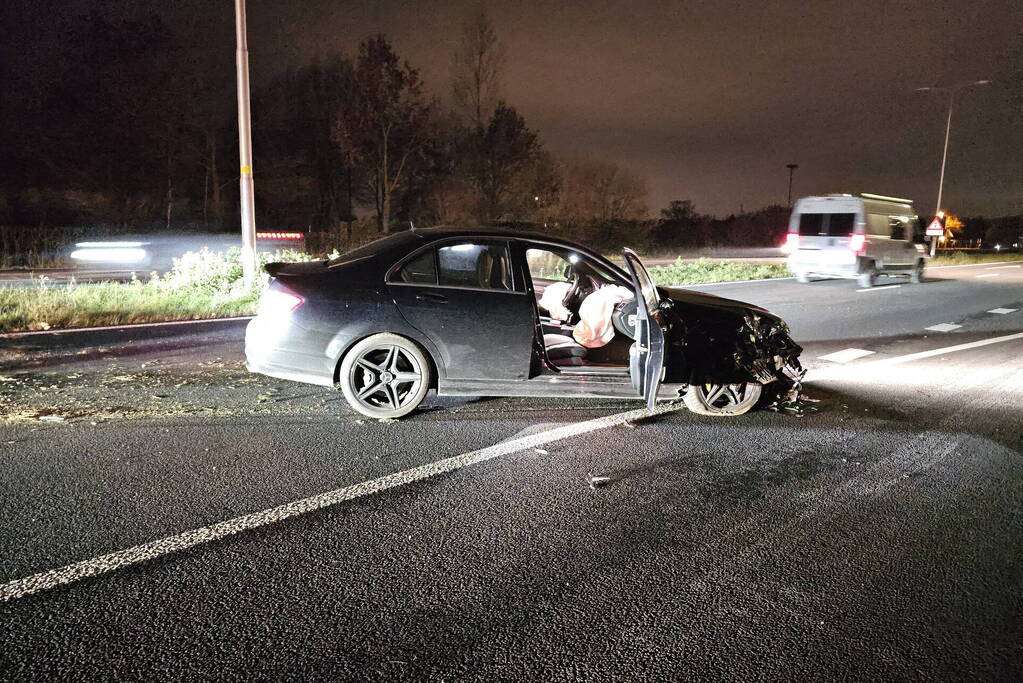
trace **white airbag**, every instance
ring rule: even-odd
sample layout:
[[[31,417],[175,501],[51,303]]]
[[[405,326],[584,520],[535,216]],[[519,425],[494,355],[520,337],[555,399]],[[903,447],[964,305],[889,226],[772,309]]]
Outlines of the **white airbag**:
[[[576,341],[581,345],[588,348],[596,348],[606,345],[614,336],[615,332],[611,318],[615,306],[620,303],[634,299],[634,294],[630,289],[616,285],[606,285],[587,296],[583,301],[580,307],[580,321],[576,324],[573,334]]]

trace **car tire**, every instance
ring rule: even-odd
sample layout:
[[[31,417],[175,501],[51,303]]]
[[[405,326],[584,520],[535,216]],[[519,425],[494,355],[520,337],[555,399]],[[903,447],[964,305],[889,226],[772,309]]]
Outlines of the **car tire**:
[[[911,283],[916,284],[920,284],[923,280],[923,275],[925,266],[923,259],[917,261],[909,277]]]
[[[858,275],[857,279],[858,283],[861,288],[870,288],[875,285],[878,273],[875,262],[868,262],[864,264],[862,272]]]
[[[737,384],[726,385],[704,384],[698,384],[690,385],[684,395],[683,400],[688,409],[696,414],[726,417],[742,415],[750,411],[762,397],[763,385],[751,382]]]
[[[339,383],[343,394],[353,409],[365,416],[378,419],[396,419],[411,413],[421,404],[431,386],[432,370],[430,362],[423,350],[410,339],[392,333],[380,333],[366,338],[354,345],[342,359],[339,370]]]

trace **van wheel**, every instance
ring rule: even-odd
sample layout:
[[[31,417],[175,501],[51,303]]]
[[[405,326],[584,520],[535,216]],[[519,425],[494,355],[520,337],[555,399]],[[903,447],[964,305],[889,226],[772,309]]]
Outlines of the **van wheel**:
[[[863,265],[863,270],[859,275],[857,279],[858,283],[861,288],[870,288],[874,286],[878,275],[876,265],[874,262],[869,262]]]
[[[340,387],[346,399],[355,411],[372,418],[398,418],[410,413],[418,407],[429,390],[431,379],[431,367],[423,351],[411,340],[394,334],[384,333],[374,335],[360,341],[345,356],[339,368]]]
[[[914,284],[918,284],[922,282],[924,270],[924,261],[921,259],[916,262],[913,269],[910,274],[910,282]]]
[[[795,272],[795,278],[797,282],[802,284],[806,284],[810,282],[810,278],[808,273],[804,272]]]

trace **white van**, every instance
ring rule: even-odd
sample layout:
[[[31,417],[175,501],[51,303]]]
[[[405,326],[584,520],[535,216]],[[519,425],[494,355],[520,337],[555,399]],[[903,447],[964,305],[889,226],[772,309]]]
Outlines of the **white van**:
[[[827,196],[807,197],[798,200],[792,213],[785,247],[789,254],[788,266],[799,282],[806,283],[813,277],[857,279],[861,287],[872,287],[879,275],[905,275],[914,283],[920,282],[924,271],[925,254],[919,220],[910,200],[871,194],[836,194]]]

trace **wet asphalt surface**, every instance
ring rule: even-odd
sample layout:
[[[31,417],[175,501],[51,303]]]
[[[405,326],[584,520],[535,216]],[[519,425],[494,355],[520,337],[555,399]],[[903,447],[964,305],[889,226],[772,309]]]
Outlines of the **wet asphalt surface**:
[[[928,285],[857,294],[852,283],[722,285],[705,289],[764,305],[788,319],[811,367],[807,390],[815,410],[800,418],[766,411],[724,421],[677,411],[547,443],[63,586],[0,602],[0,677],[7,679],[404,679],[408,680],[951,679],[1015,680],[1023,671],[1023,338],[883,367],[870,362],[1023,332],[1023,312],[988,314],[987,309],[1023,303],[1023,272],[975,268],[942,271]],[[240,322],[162,329],[0,339],[0,583],[529,435],[634,409],[634,401],[428,398],[427,410],[398,423],[359,419],[334,392],[247,374],[240,364]],[[847,347],[875,352],[841,367],[817,357]],[[923,322],[962,324],[952,333],[925,332]],[[941,307],[922,295],[944,290]]]

